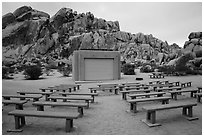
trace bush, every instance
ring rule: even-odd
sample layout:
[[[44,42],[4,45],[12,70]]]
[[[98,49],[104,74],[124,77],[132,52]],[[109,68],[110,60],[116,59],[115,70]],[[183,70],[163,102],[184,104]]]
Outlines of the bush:
[[[68,64],[64,66],[58,68],[58,71],[62,74],[64,75],[62,76],[69,76],[69,75],[72,71],[72,65],[70,64]]]
[[[135,70],[135,66],[131,64],[127,63],[128,64],[124,64],[122,67],[122,71],[124,74],[125,75],[135,75],[134,68]]]
[[[186,63],[190,60],[194,59],[194,57],[193,57],[192,53],[188,53],[184,55],[179,58],[176,63],[175,71],[178,72],[185,72],[188,70],[188,66],[187,68]]]
[[[171,66],[163,65],[164,66],[159,66],[158,68],[158,72],[163,72],[165,74],[169,75],[170,74],[174,74],[175,72],[175,66]]]
[[[2,79],[4,79],[8,78],[9,67],[3,66],[2,67]]]
[[[24,75],[29,79],[35,80],[40,78],[38,77],[41,76],[43,74],[42,71],[41,67],[40,67],[36,65],[29,65],[28,67],[27,65],[24,71]]]
[[[140,68],[140,72],[145,73],[154,72],[154,68],[152,66],[148,65],[144,65],[144,66]]]

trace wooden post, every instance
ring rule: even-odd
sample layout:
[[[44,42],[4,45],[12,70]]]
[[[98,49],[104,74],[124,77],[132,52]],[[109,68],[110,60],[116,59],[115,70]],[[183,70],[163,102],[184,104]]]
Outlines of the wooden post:
[[[89,100],[85,100],[86,104],[87,102],[87,107],[86,107],[88,110],[89,106]]]
[[[80,113],[80,117],[82,117],[84,113],[83,112],[83,107],[78,107],[78,112]]]
[[[23,110],[23,104],[16,104],[16,109]]]
[[[183,106],[182,115],[187,115],[187,109],[188,108],[184,107]]]
[[[94,95],[91,95],[92,98],[91,103],[94,103]]]
[[[65,130],[66,132],[70,132],[73,127],[73,119],[66,119]]]
[[[133,107],[133,113],[136,113],[137,111],[137,103],[135,102],[136,103],[132,103]]]
[[[152,124],[155,124],[156,120],[156,113],[157,112],[153,111],[152,110],[151,114],[150,118],[151,116],[150,120]]]
[[[20,117],[18,116],[14,116],[15,122],[15,129],[19,129],[20,127]]]
[[[26,124],[25,120],[25,116],[21,116],[20,118],[21,126],[20,124],[21,127],[25,125]]]

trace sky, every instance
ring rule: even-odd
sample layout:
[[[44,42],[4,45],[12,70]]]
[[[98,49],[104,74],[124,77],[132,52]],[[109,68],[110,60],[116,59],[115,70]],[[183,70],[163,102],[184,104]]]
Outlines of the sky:
[[[18,8],[25,5],[30,6],[34,9],[46,12],[51,16],[53,16],[60,9],[64,7],[73,9],[73,11],[77,11],[77,13],[84,13],[89,12],[93,13],[95,17],[104,19],[108,21],[119,21],[120,30],[134,34],[141,32],[145,34],[151,34],[155,37],[163,41],[166,41],[170,44],[177,43],[181,48],[188,39],[188,35],[192,32],[202,31],[202,2],[56,2],[17,2],[2,2],[2,16],[10,12],[14,12]]]

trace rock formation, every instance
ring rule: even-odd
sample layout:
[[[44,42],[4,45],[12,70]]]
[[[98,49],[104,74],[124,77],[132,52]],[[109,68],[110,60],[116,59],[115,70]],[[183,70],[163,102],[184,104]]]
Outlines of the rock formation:
[[[166,41],[164,42],[152,36],[152,34],[146,35],[142,33],[132,34],[124,31],[120,31],[119,22],[117,21],[106,21],[105,19],[97,18],[90,12],[84,13],[78,13],[69,8],[61,8],[56,14],[50,18],[50,15],[44,12],[33,9],[31,7],[23,6],[12,13],[8,13],[2,17],[2,33],[3,63],[14,64],[25,59],[30,60],[39,55],[46,57],[64,57],[68,58],[73,52],[74,50],[83,49],[105,49],[119,51],[121,52],[121,60],[128,62],[139,60],[155,60],[160,63],[166,63],[180,56],[181,56],[181,49],[177,44],[169,45]],[[194,52],[200,51],[200,46],[202,42],[202,34],[194,33],[189,35],[189,40],[184,47],[184,51],[188,51],[193,49]]]

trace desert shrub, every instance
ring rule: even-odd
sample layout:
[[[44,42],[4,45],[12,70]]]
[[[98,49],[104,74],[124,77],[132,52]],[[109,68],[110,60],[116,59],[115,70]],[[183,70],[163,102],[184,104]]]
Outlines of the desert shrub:
[[[150,65],[144,65],[140,68],[140,72],[145,73],[154,72],[154,70],[155,68]]]
[[[135,66],[134,65],[127,63],[126,65],[125,63],[122,67],[122,71],[124,74],[125,75],[135,75],[135,70],[134,72]]]
[[[40,67],[36,65],[30,65],[26,66],[26,67],[24,71],[24,75],[29,79],[35,80],[40,78],[38,77],[42,75],[42,71],[41,67]]]
[[[3,66],[2,67],[2,79],[4,79],[8,78],[9,67]]]
[[[72,71],[72,65],[71,64],[67,64],[64,66],[62,66],[58,68],[58,71],[62,74],[64,75],[62,76],[69,76],[69,75]]]
[[[171,66],[165,65],[161,66],[158,67],[158,72],[163,72],[165,74],[174,74],[175,72],[175,66],[173,66],[169,65]]]
[[[185,72],[188,70],[188,66],[187,68],[186,63],[190,60],[194,59],[193,55],[191,54],[193,53],[188,53],[184,55],[179,58],[176,63],[175,70],[177,72]]]

